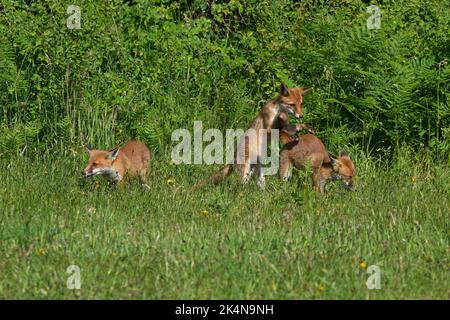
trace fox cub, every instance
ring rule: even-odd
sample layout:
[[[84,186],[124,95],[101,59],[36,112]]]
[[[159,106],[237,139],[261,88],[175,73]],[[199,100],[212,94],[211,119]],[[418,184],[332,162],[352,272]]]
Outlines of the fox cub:
[[[354,186],[354,178],[356,174],[355,167],[351,159],[345,151],[341,151],[339,157],[335,157],[329,154],[321,140],[313,134],[304,134],[298,136],[298,140],[293,140],[285,137],[281,139],[284,145],[280,154],[280,164],[279,175],[282,180],[286,180],[290,178],[291,171],[291,167],[294,166],[298,169],[304,169],[306,165],[311,165],[313,171],[311,176],[313,188],[318,191],[324,192],[327,184],[331,181],[336,180],[341,180],[343,187],[348,190],[353,190]]]
[[[87,149],[89,153],[89,161],[87,166],[82,173],[84,177],[91,177],[97,175],[102,175],[111,181],[120,182],[127,176],[139,176],[143,185],[146,182],[147,170],[150,163],[150,152],[146,145],[139,141],[130,141],[120,148],[118,147],[108,151],[104,150]]]

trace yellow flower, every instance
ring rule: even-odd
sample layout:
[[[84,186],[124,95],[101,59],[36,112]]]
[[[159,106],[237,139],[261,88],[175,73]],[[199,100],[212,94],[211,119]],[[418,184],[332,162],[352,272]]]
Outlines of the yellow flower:
[[[317,284],[317,290],[321,293],[323,293],[325,290],[325,286],[322,284]]]
[[[46,250],[43,248],[41,247],[37,249],[37,253],[40,255],[45,255],[46,254]]]
[[[209,214],[210,213],[206,210],[204,210],[200,213],[204,216],[207,217]]]
[[[363,260],[361,260],[359,264],[360,269],[364,269],[364,271],[367,267],[366,262]]]
[[[170,179],[169,178],[166,182],[168,183],[166,184],[173,185],[174,184],[174,180]]]
[[[415,184],[417,181],[417,177],[415,176],[414,175],[411,179],[412,184]]]

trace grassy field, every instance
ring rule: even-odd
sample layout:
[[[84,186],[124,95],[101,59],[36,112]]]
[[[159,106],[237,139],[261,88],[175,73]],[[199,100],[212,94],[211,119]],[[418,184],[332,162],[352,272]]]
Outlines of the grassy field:
[[[356,192],[348,193],[335,183],[327,194],[316,194],[311,189],[306,174],[298,171],[289,183],[284,184],[273,177],[268,177],[266,191],[260,191],[254,181],[244,188],[234,176],[221,185],[194,192],[190,191],[190,185],[212,172],[215,166],[173,166],[168,159],[153,160],[149,191],[133,181],[122,189],[109,186],[103,179],[83,180],[80,173],[86,163],[86,155],[78,149],[71,156],[34,161],[24,159],[0,160],[0,298],[165,299],[229,299],[401,299],[405,298],[450,299],[449,255],[450,170],[444,165],[421,165],[420,161],[402,160],[386,165],[372,159],[357,156],[358,182]],[[81,268],[81,290],[69,290],[66,286],[68,266],[74,264]],[[374,264],[381,268],[381,290],[368,290],[366,268]]]

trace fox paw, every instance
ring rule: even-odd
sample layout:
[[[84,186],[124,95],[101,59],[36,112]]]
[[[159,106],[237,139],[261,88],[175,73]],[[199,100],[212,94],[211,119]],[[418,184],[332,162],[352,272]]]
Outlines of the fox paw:
[[[310,127],[308,127],[307,130],[309,133],[315,135],[315,131],[314,128]]]
[[[300,125],[299,130],[304,130],[308,131],[308,133],[315,135],[315,131],[313,127],[309,125],[305,124],[301,124],[303,125]]]

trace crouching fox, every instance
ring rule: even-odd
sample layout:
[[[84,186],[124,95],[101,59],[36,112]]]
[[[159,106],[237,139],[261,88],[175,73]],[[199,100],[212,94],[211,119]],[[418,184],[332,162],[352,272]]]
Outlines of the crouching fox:
[[[146,145],[139,141],[130,141],[123,146],[123,147],[110,150],[100,150],[90,149],[86,147],[89,153],[89,161],[87,166],[82,173],[84,177],[91,177],[97,175],[102,175],[111,181],[120,182],[127,176],[138,176],[145,185],[147,172],[150,162],[150,152]]]
[[[354,186],[354,179],[356,172],[353,162],[345,151],[340,152],[339,157],[335,157],[328,153],[323,143],[319,138],[312,134],[299,135],[299,140],[293,140],[286,137],[288,136],[281,137],[282,142],[285,143],[280,154],[280,164],[279,175],[282,180],[288,180],[290,177],[292,166],[298,169],[303,169],[310,164],[313,172],[311,176],[313,188],[318,191],[324,192],[327,184],[331,181],[336,180],[341,180],[343,187],[349,190],[353,190]]]

